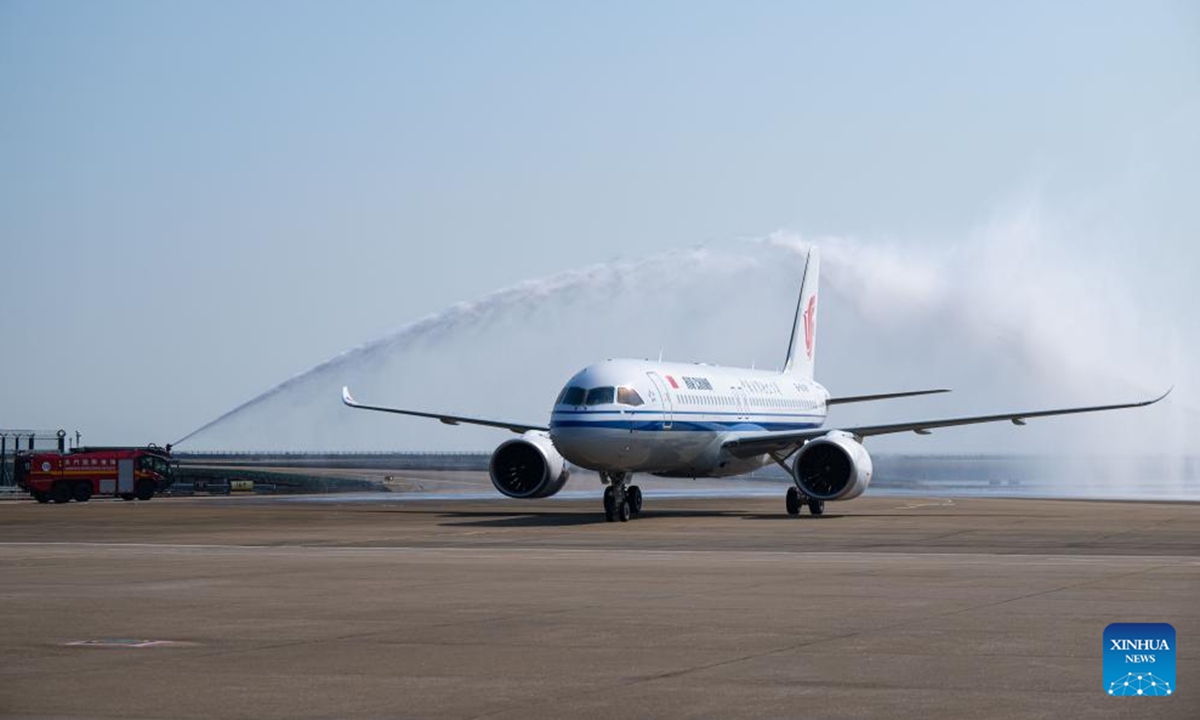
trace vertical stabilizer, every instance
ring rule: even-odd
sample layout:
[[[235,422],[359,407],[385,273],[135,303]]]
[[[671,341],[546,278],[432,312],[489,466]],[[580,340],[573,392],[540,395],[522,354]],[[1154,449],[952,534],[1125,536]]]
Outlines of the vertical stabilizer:
[[[819,253],[817,247],[812,247],[808,252],[791,336],[783,372],[808,379],[813,377],[816,343],[817,304],[819,267]]]

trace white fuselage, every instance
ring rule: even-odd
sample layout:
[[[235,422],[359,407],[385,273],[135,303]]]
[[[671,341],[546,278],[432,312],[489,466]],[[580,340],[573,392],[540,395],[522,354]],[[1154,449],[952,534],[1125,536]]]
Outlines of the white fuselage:
[[[821,427],[826,419],[827,390],[812,380],[785,373],[699,364],[666,363],[637,360],[611,360],[589,366],[572,377],[558,398],[550,420],[550,438],[561,455],[575,465],[602,472],[640,472],[679,477],[724,476],[742,474],[773,461],[768,455],[739,459],[722,451],[722,444],[741,435],[806,430]]]

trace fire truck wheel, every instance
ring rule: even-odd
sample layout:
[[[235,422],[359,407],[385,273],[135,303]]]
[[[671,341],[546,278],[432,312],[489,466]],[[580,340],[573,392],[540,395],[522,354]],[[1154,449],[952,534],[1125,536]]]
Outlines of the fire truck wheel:
[[[32,495],[37,502],[42,504],[47,503],[51,500],[50,496],[48,493],[40,491],[33,491]]]
[[[139,481],[136,486],[136,496],[138,500],[147,501],[153,497],[155,488],[153,482],[149,480],[144,479]]]
[[[73,490],[73,498],[78,502],[85,502],[89,501],[92,495],[92,486],[90,482],[79,482],[74,485]]]
[[[69,502],[72,496],[72,489],[69,483],[64,481],[54,483],[52,487],[51,498],[54,502],[60,504]]]
[[[135,495],[130,493],[124,493],[120,495],[121,499],[125,501],[132,501],[135,499]]]

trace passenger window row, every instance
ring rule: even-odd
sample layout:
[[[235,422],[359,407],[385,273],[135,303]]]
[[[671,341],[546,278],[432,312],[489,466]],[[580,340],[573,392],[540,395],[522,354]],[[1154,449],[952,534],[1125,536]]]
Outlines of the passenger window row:
[[[786,398],[749,396],[744,398],[745,402],[751,406],[801,410],[816,409],[819,405],[814,401]],[[683,393],[675,395],[680,405],[734,405],[738,404],[737,396],[714,396]]]

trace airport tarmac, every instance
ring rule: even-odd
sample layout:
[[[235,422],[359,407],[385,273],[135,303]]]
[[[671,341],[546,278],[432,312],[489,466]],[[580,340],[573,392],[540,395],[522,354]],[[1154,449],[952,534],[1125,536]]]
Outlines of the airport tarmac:
[[[108,500],[58,506],[22,501],[0,502],[0,714],[27,717],[248,718],[877,717],[1196,718],[1200,707],[1200,505],[958,498],[868,497],[829,507],[823,518],[785,516],[782,497],[690,498],[655,496],[648,482],[645,512],[630,523],[604,523],[597,499],[552,501],[414,500],[396,496],[299,501],[276,498],[160,498],[147,503]],[[1116,621],[1169,621],[1178,631],[1178,691],[1168,698],[1112,698],[1102,692],[1101,653],[1104,626]]]

